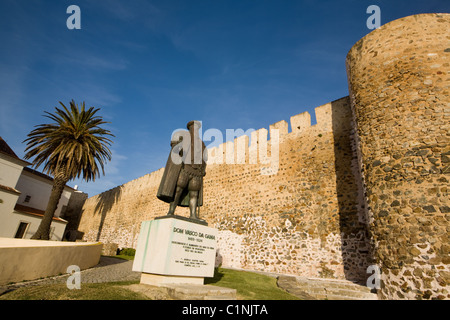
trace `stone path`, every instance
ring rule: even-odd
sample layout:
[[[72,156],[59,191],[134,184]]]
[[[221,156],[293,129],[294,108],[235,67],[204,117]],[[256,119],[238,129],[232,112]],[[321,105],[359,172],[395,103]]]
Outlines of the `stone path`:
[[[140,280],[141,272],[132,272],[132,267],[133,261],[129,261],[121,259],[108,257],[101,257],[100,262],[98,265],[92,268],[85,270],[81,272],[81,283],[97,283],[104,282],[127,281],[136,281]]]

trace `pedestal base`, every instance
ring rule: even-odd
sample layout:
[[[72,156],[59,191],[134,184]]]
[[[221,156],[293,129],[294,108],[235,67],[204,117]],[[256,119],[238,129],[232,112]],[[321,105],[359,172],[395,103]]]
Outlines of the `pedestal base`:
[[[175,284],[183,284],[200,285],[204,285],[204,277],[191,277],[177,276],[161,275],[145,273],[142,273],[140,283],[160,287],[164,287],[168,285]]]

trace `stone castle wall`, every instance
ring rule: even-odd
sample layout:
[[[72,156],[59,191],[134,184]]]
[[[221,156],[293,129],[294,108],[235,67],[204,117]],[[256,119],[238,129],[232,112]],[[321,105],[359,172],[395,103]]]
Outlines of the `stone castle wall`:
[[[447,287],[450,281],[449,250],[450,212],[448,194],[450,167],[449,127],[450,109],[449,96],[450,14],[421,14],[393,21],[372,32],[355,44],[346,59],[350,96],[315,108],[317,124],[312,126],[309,113],[304,113],[291,117],[290,124],[283,120],[269,127],[271,140],[267,141],[267,129],[262,129],[209,150],[209,159],[204,184],[204,204],[199,215],[219,230],[219,246],[217,262],[225,266],[253,270],[263,270],[310,277],[345,279],[365,283],[367,266],[375,264],[381,268],[382,287],[379,297],[398,299],[450,299]],[[85,233],[84,239],[118,243],[120,247],[135,247],[141,222],[167,213],[169,205],[155,198],[164,168],[87,200],[79,230]],[[187,216],[187,208],[178,208],[176,213]],[[271,157],[274,153],[279,155],[278,161]],[[272,165],[262,162],[272,159]]]
[[[366,277],[365,272],[370,259],[365,218],[361,202],[362,193],[358,188],[359,174],[357,168],[356,148],[354,143],[350,100],[346,97],[316,108],[317,125],[311,126],[310,114],[306,112],[290,118],[291,133],[285,120],[270,126],[271,137],[276,128],[279,134],[279,158],[275,165],[265,164],[259,152],[261,147],[271,158],[272,140],[267,141],[267,129],[261,129],[253,132],[250,137],[244,136],[209,150],[207,173],[204,180],[204,204],[199,215],[220,230],[218,260],[224,266],[254,270],[262,270],[313,277],[323,277],[364,281]],[[155,198],[163,170],[152,173],[87,200],[79,230],[85,233],[84,239],[118,243],[120,247],[135,247],[141,222],[167,213],[169,205]],[[188,216],[187,209],[178,207],[176,214]]]
[[[448,192],[450,168],[450,105],[449,101],[450,51],[450,14],[422,14],[393,21],[366,36],[353,46],[347,57],[347,66],[352,105],[358,129],[360,157],[368,208],[372,223],[370,229],[375,241],[377,264],[381,267],[384,286],[381,292],[384,298],[441,299],[450,297],[447,287],[449,280],[449,249],[450,213]]]

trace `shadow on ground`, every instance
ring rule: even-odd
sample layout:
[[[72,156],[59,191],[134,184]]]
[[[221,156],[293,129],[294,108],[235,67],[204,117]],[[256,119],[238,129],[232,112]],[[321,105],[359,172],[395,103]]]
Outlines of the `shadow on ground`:
[[[204,280],[204,284],[214,284],[218,282],[223,278],[224,274],[221,272],[220,272],[219,268],[215,268],[214,271],[214,277],[210,278],[205,278]]]

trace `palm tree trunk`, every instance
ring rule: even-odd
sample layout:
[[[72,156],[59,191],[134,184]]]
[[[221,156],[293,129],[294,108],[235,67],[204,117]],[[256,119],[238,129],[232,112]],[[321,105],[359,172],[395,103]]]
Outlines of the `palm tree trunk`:
[[[62,174],[57,174],[54,179],[54,182],[49,200],[47,207],[41,222],[35,234],[30,239],[43,240],[50,240],[50,228],[53,216],[56,210],[63,191],[65,186],[68,180],[63,172]]]

